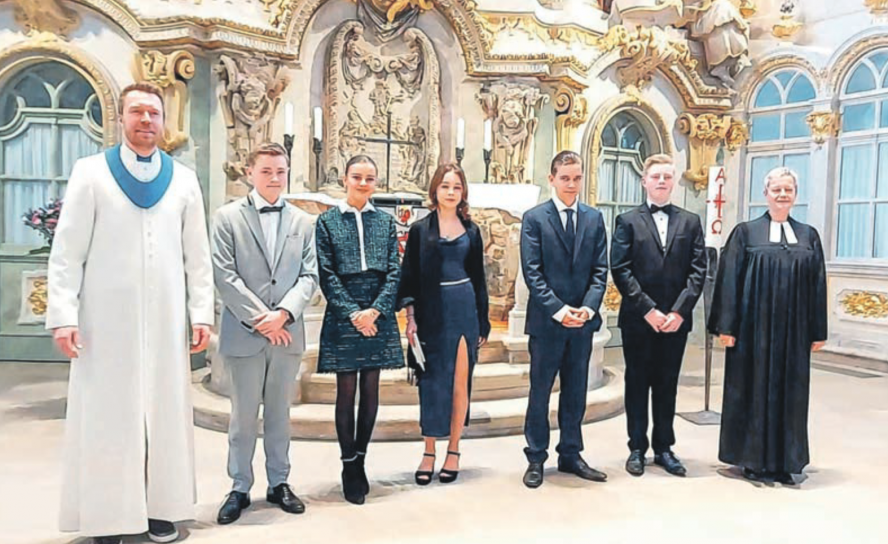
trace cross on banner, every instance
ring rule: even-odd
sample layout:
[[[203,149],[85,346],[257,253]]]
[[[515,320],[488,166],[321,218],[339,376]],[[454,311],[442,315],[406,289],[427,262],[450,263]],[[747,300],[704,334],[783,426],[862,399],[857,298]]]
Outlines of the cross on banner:
[[[365,142],[386,144],[386,157],[385,174],[384,178],[385,182],[385,192],[390,192],[390,187],[391,155],[392,145],[403,145],[419,147],[419,144],[414,142],[394,139],[392,133],[392,121],[391,112],[387,112],[387,123],[386,134],[384,138],[372,137],[356,137],[357,140]]]

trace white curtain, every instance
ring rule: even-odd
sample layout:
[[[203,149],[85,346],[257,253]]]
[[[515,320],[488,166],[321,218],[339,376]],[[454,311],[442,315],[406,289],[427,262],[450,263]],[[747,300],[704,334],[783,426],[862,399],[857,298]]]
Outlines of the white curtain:
[[[2,147],[3,198],[4,243],[17,245],[42,246],[45,242],[41,235],[23,224],[22,216],[27,210],[45,205],[50,198],[50,181],[54,173],[53,165],[60,160],[62,178],[67,178],[75,161],[79,158],[99,151],[102,145],[76,125],[60,125],[59,149],[54,148],[52,140],[52,125],[33,122],[24,133],[10,140],[0,143]],[[59,186],[58,197],[64,196],[64,183]]]

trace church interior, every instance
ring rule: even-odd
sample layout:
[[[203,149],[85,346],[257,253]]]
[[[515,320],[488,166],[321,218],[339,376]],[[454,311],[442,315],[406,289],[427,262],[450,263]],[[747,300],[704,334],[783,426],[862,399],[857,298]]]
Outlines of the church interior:
[[[306,496],[310,514],[294,520],[260,503],[252,516],[229,528],[213,523],[217,501],[226,491],[225,436],[231,414],[229,374],[214,347],[191,358],[199,518],[185,527],[189,542],[252,542],[544,542],[591,538],[603,542],[782,542],[797,537],[813,542],[885,543],[887,539],[888,457],[888,0],[749,0],[0,0],[0,444],[0,541],[18,544],[80,543],[55,529],[69,365],[46,332],[48,250],[74,162],[121,142],[118,93],[132,82],[149,81],[163,89],[166,115],[161,149],[196,171],[208,214],[250,191],[247,157],[262,142],[280,142],[291,156],[285,199],[315,217],[344,198],[341,177],[350,156],[367,153],[379,164],[378,204],[395,216],[400,236],[424,213],[431,177],[440,162],[458,161],[468,176],[472,217],[481,229],[493,331],[475,369],[462,486],[418,488],[412,484],[413,461],[421,452],[418,395],[403,369],[383,374],[370,473],[378,484],[363,509],[346,508],[338,495],[334,419],[336,377],[317,372],[318,339],[326,304],[319,291],[305,315],[307,349],[294,387],[291,411],[293,483]],[[601,308],[606,324],[594,337],[583,430],[587,456],[612,473],[608,485],[585,486],[553,473],[552,485],[533,493],[521,486],[523,432],[530,373],[526,321],[528,289],[521,274],[519,250],[523,213],[550,197],[549,168],[552,157],[565,149],[579,153],[585,165],[581,201],[601,211],[610,236],[617,215],[644,202],[641,174],[646,158],[661,153],[674,157],[678,176],[672,202],[699,215],[715,239],[767,210],[761,182],[773,167],[788,166],[800,175],[793,217],[816,228],[822,238],[827,270],[828,341],[812,360],[810,429],[813,461],[798,489],[745,482],[717,460],[718,421],[725,352],[705,334],[705,303],[699,302],[681,374],[676,432],[690,476],[682,481],[655,472],[637,481],[625,475],[624,365],[617,316],[622,298],[611,280]],[[550,416],[557,421],[557,393]]]

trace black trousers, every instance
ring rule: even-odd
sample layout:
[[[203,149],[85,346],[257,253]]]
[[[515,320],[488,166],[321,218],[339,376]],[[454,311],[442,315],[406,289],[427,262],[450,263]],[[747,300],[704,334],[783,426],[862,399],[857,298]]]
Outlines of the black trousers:
[[[549,457],[547,452],[550,440],[549,411],[549,400],[556,376],[560,375],[560,390],[558,416],[560,439],[557,451],[562,459],[575,459],[583,449],[581,426],[586,406],[589,360],[591,355],[593,338],[589,333],[565,330],[558,333],[541,337],[531,336],[529,340],[530,364],[530,389],[524,430],[527,443],[525,454],[529,462],[543,462]]]
[[[679,375],[687,341],[688,332],[659,333],[648,327],[643,329],[621,331],[625,364],[625,408],[629,440],[628,445],[630,450],[647,451],[651,444],[656,454],[669,451],[675,442],[673,424]],[[648,440],[648,402],[650,396],[653,420],[652,445]]]

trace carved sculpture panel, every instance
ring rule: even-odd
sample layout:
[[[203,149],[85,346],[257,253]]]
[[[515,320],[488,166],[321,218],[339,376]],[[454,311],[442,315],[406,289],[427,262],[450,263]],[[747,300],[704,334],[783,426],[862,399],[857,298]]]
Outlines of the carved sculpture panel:
[[[228,143],[227,159],[223,167],[229,179],[227,195],[233,197],[245,196],[251,187],[245,176],[248,155],[256,145],[273,139],[272,122],[280,101],[280,96],[289,83],[281,65],[261,56],[255,56],[236,59],[222,54],[220,61],[214,68],[222,83],[220,101],[227,129]]]
[[[68,33],[75,29],[80,23],[80,16],[75,12],[63,6],[61,0],[15,0],[14,16],[17,23],[23,27],[29,36],[35,37],[41,34],[66,38]]]
[[[342,25],[335,35],[327,55],[325,142],[326,177],[320,188],[328,192],[340,191],[338,181],[345,164],[353,155],[361,153],[374,157],[380,169],[381,187],[391,192],[403,191],[424,194],[438,161],[440,150],[440,69],[432,43],[423,32],[415,28],[406,29],[402,37],[402,43],[393,42],[383,47],[365,38],[365,25],[358,21],[350,21]]]
[[[807,115],[806,121],[810,128],[812,133],[812,139],[816,144],[821,145],[828,139],[837,135],[840,127],[840,114],[832,111],[823,111],[819,112],[812,112]]]
[[[165,151],[170,152],[185,144],[188,140],[188,132],[186,128],[186,109],[189,99],[186,81],[192,79],[195,73],[194,56],[188,51],[179,51],[167,54],[153,50],[143,53],[138,59],[138,66],[142,79],[152,82],[163,89],[165,109],[165,122],[163,138],[160,147]]]
[[[493,142],[492,159],[490,167],[491,176],[493,183],[531,183],[531,174],[528,163],[530,151],[533,147],[534,137],[539,121],[537,114],[538,108],[549,101],[549,97],[541,92],[539,88],[518,84],[496,84],[489,87],[484,87],[476,97],[484,112],[485,119],[491,119],[493,128]]]
[[[670,38],[664,30],[656,27],[646,28],[630,31],[625,26],[613,26],[602,39],[601,46],[605,52],[619,49],[622,60],[618,63],[617,76],[621,87],[633,86],[639,89],[650,82],[654,73],[660,66],[681,63],[690,71],[696,70],[697,61],[693,59],[686,42],[682,40]]]

